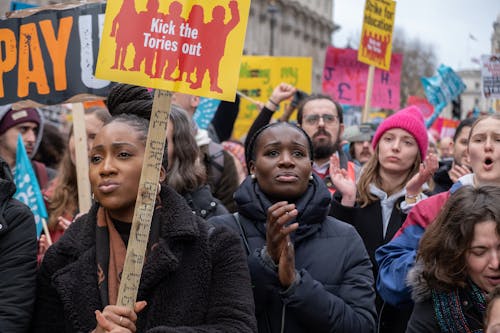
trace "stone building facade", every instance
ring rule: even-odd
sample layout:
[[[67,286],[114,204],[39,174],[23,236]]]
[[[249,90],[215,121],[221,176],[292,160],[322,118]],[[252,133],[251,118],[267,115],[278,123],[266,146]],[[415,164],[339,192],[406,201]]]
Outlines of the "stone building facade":
[[[333,22],[333,1],[323,0],[280,0],[276,1],[262,0],[252,0],[244,49],[245,54],[252,55],[267,55],[282,56],[311,57],[313,61],[313,71],[312,75],[313,91],[317,92],[321,91],[321,81],[324,63],[324,59],[327,47],[332,44],[332,35],[336,27]]]

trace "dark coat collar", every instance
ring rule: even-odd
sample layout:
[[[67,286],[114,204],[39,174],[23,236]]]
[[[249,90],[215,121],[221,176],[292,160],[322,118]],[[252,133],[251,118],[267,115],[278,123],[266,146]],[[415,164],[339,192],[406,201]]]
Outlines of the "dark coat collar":
[[[323,181],[317,175],[313,174],[313,178],[309,183],[307,190],[295,203],[299,213],[297,220],[301,225],[312,224],[316,224],[324,221],[329,211],[331,200],[331,195]],[[238,205],[238,211],[247,218],[254,221],[265,223],[267,218],[267,209],[273,204],[261,190],[257,182],[250,177],[247,177],[236,192],[234,198]]]
[[[87,215],[82,216],[63,236],[56,244],[57,256],[46,256],[46,259],[57,261],[63,256],[68,260],[64,263],[52,262],[57,267],[63,265],[53,273],[53,282],[65,309],[75,329],[84,331],[93,329],[89,323],[95,323],[94,310],[103,308],[100,298],[98,288],[96,258],[96,213],[99,206],[95,204]],[[160,226],[160,237],[158,247],[146,260],[143,270],[137,300],[145,300],[153,290],[155,285],[170,272],[176,271],[181,259],[183,244],[198,237],[200,233],[199,222],[185,202],[175,191],[168,187],[163,187],[161,193],[162,207],[158,208],[154,214],[159,214]]]

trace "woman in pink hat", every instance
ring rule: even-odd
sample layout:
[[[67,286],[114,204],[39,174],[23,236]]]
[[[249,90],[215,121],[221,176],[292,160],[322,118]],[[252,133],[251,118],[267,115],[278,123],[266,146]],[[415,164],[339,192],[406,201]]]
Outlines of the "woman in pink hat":
[[[433,153],[427,156],[428,136],[423,117],[419,109],[414,106],[410,106],[385,119],[379,126],[373,137],[372,144],[375,153],[364,166],[362,173],[356,184],[349,180],[344,170],[335,169],[333,180],[340,193],[335,195],[335,199],[332,203],[331,215],[354,226],[362,238],[372,261],[375,280],[378,274],[378,268],[374,256],[377,248],[391,240],[395,233],[403,223],[410,208],[426,196],[422,192],[423,188],[438,166],[437,158]],[[376,301],[379,314],[379,332],[404,332],[412,308],[396,308],[384,303],[378,296]],[[334,156],[330,165],[338,165]]]

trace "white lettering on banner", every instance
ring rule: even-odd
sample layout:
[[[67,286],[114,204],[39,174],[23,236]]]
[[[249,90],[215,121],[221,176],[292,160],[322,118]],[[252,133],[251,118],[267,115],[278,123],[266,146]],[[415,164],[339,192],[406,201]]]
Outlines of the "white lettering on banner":
[[[80,61],[81,73],[81,77],[83,84],[89,88],[98,89],[104,88],[110,84],[110,81],[104,80],[96,79],[94,75],[93,39],[92,38],[92,15],[83,15],[79,17],[78,24],[79,34],[81,46],[80,51],[81,57]],[[99,14],[98,17],[99,35],[99,39],[101,39],[104,22],[104,14]]]

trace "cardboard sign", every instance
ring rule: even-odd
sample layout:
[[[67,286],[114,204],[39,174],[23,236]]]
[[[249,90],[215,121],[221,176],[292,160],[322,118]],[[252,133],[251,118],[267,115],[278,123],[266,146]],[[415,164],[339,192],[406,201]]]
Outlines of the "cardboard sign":
[[[366,64],[371,65],[384,70],[389,70],[391,64],[392,38],[394,23],[396,2],[391,0],[366,0],[362,32],[358,54],[358,60]]]
[[[426,98],[421,97],[417,96],[408,96],[407,105],[414,105],[418,107],[422,113],[424,120],[428,119],[433,115],[434,111],[434,107],[428,102]]]
[[[485,98],[500,99],[500,54],[496,54],[492,55],[481,55],[481,67],[482,89],[482,93]]]
[[[235,97],[239,70],[249,12],[250,0],[199,0],[195,1],[181,0],[176,1],[168,0],[160,2],[156,0],[117,0],[108,2],[96,76],[100,78],[165,90],[182,92],[195,95],[233,101]]]
[[[368,65],[362,63],[357,60],[357,51],[353,49],[341,49],[329,47],[326,55],[323,79],[323,91],[331,96],[340,103],[357,106],[363,106],[365,102],[366,84],[368,73]],[[402,67],[403,56],[399,54],[393,54],[391,58],[392,65],[390,71],[383,71],[375,68],[375,73],[371,105],[375,107],[385,108],[395,110],[400,110],[400,79]]]
[[[81,94],[89,94],[101,96],[107,96],[111,82],[95,79],[93,74],[97,58],[100,32],[104,16],[105,4],[101,3],[91,3],[67,9],[43,9],[25,17],[17,17],[4,20],[0,20],[0,105],[13,103],[23,100],[30,100],[42,104],[57,104],[70,101],[74,102],[86,100],[72,97]]]
[[[312,59],[303,57],[280,57],[258,56],[244,56],[242,59],[238,89],[240,92],[256,101],[264,103],[269,99],[274,88],[282,82],[288,83],[307,93],[311,93],[312,77]],[[233,130],[233,137],[240,139],[245,135],[260,111],[259,106],[242,97],[240,104],[240,111]],[[281,110],[275,112],[275,117],[279,117],[288,103],[281,103]]]

